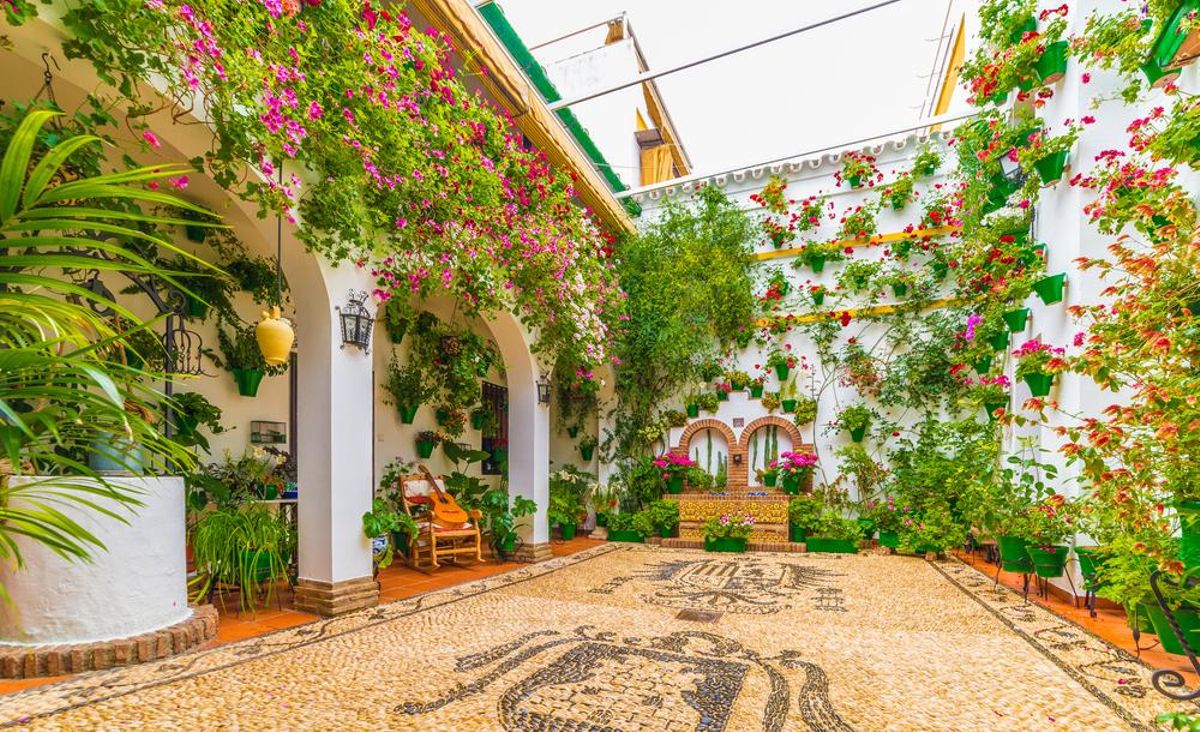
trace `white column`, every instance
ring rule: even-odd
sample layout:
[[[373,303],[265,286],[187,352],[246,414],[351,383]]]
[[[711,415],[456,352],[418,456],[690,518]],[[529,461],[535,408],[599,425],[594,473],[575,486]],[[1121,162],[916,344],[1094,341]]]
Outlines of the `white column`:
[[[371,278],[349,264],[336,268],[320,263],[320,283],[306,282],[309,287],[320,287],[320,292],[293,284],[298,310],[298,463],[300,494],[298,514],[299,546],[299,584],[297,590],[297,606],[323,615],[334,615],[378,604],[378,591],[372,576],[371,544],[361,531],[361,516],[369,510],[373,493],[372,449],[373,401],[373,362],[369,354],[352,345],[343,348],[337,306],[345,306],[350,290],[371,291]]]

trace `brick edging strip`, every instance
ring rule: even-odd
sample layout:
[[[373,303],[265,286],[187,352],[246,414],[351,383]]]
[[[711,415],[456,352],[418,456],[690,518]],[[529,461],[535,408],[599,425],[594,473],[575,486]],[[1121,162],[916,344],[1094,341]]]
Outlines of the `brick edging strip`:
[[[216,636],[218,623],[218,613],[212,605],[192,607],[192,616],[180,622],[157,630],[131,637],[84,643],[40,646],[0,647],[0,678],[15,679],[63,675],[137,664],[173,656],[202,644]]]

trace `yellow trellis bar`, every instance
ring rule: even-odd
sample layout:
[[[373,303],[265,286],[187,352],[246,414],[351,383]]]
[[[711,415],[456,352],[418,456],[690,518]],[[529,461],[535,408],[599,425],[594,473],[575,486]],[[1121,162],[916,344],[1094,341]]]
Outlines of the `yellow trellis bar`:
[[[877,235],[866,241],[858,240],[847,240],[832,242],[840,248],[872,246],[913,237],[919,238],[941,236],[962,230],[960,226],[946,226],[942,227],[915,230],[911,232],[903,231]],[[760,261],[798,256],[804,247],[789,248],[755,253],[754,257]]]
[[[896,312],[901,307],[895,304],[883,304],[865,308],[837,309],[799,314],[783,315],[770,318],[761,318],[756,321],[759,328],[771,325],[773,322],[790,318],[792,323],[807,323],[830,317],[831,312],[839,315],[848,312],[853,319],[864,316],[879,315]],[[960,305],[967,302],[961,298],[949,297],[931,301],[921,309],[929,310]]]

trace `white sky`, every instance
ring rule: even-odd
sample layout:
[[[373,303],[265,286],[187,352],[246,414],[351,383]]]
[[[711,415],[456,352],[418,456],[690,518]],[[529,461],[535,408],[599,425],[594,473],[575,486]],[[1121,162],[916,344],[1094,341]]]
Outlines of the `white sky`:
[[[905,127],[918,121],[934,59],[949,0],[904,0],[895,5],[662,78],[657,82],[697,173],[732,168]],[[873,4],[874,0],[540,0],[498,0],[501,8],[528,46],[532,46],[626,12],[652,71],[665,68]],[[578,106],[607,103],[603,97]]]

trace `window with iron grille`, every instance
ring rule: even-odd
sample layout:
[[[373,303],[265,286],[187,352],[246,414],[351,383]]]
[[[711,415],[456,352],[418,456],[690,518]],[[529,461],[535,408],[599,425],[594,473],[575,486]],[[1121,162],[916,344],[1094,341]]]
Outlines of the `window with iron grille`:
[[[495,416],[495,420],[490,420],[481,432],[480,449],[489,454],[489,458],[483,461],[481,468],[484,475],[501,475],[507,473],[508,427],[508,391],[506,387],[483,381],[481,385],[481,401],[483,409],[488,410]]]

